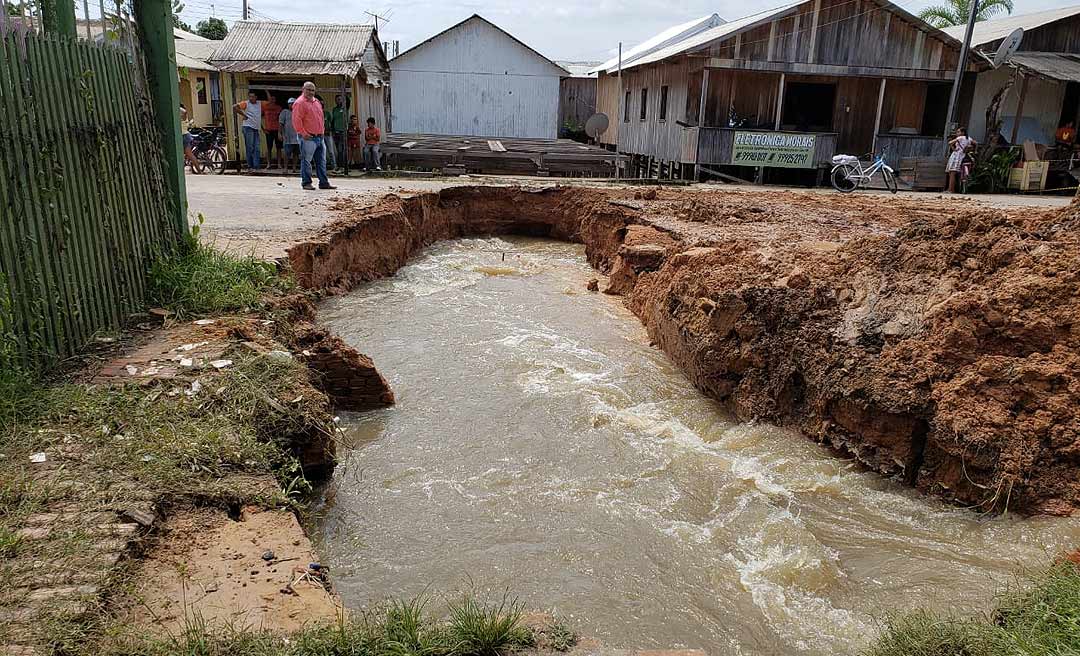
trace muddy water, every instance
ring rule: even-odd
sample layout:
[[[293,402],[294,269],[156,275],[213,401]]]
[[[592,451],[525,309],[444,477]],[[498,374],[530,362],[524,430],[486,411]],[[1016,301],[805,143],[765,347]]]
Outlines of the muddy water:
[[[1074,520],[982,519],[924,498],[834,456],[787,429],[733,422],[716,404],[699,394],[648,340],[642,327],[617,299],[584,291],[593,275],[579,246],[538,240],[462,240],[435,247],[393,276],[326,303],[320,318],[373,358],[398,394],[396,407],[343,420],[351,444],[329,490],[318,529],[323,557],[332,567],[345,604],[356,608],[386,598],[472,586],[495,591],[508,586],[532,607],[552,609],[611,647],[696,646],[717,654],[854,654],[874,633],[878,616],[916,606],[975,608],[988,602],[995,581],[1005,581],[1016,565],[1044,563],[1048,553],[1080,545],[1080,525]]]

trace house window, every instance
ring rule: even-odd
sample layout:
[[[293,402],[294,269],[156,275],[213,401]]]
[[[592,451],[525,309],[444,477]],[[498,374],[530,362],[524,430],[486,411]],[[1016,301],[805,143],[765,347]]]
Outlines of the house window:
[[[669,86],[661,86],[660,93],[659,120],[662,121],[666,120],[668,96]]]
[[[631,92],[627,91],[625,94],[624,111],[624,122],[629,122],[631,109],[630,111]]]
[[[207,79],[204,77],[198,77],[196,80],[197,100],[198,104],[203,105],[208,104],[207,91]]]
[[[639,118],[643,121],[646,120],[647,112],[648,88],[642,88],[641,91],[640,110],[640,114]]]

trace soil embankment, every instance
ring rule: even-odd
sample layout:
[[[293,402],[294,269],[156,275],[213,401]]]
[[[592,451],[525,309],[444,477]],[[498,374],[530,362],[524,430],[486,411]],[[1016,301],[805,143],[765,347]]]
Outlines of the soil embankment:
[[[868,195],[774,194],[563,189],[456,188],[405,199],[390,196],[367,208],[343,199],[334,208],[343,215],[317,238],[290,248],[290,261],[303,286],[343,291],[358,283],[394,273],[413,253],[435,241],[465,236],[515,233],[584,242],[591,265],[611,274],[609,292],[622,294],[654,340],[702,391],[725,403],[737,416],[798,426],[805,434],[849,454],[872,469],[963,505],[1068,515],[1080,504],[1080,484],[1074,474],[1080,452],[1080,362],[1079,239],[1075,228],[1080,211],[1007,211]]]

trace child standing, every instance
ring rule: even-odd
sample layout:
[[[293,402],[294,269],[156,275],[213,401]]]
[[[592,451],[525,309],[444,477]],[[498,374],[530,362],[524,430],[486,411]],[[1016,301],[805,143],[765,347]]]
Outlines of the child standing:
[[[380,160],[380,151],[381,131],[377,128],[373,117],[367,118],[367,127],[364,133],[364,157],[367,170],[372,170],[381,171]]]
[[[359,166],[362,160],[363,156],[361,148],[361,131],[359,125],[357,115],[351,115],[347,132],[348,158],[351,166]]]

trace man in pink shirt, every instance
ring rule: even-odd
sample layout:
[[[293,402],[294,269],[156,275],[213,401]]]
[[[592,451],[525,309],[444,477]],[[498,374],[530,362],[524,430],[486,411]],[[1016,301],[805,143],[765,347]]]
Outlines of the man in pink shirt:
[[[300,170],[303,189],[313,190],[311,171],[313,161],[320,189],[336,189],[328,181],[326,170],[326,155],[323,136],[325,130],[322,104],[315,96],[316,86],[310,81],[304,83],[302,96],[293,103],[292,121],[300,142]]]

